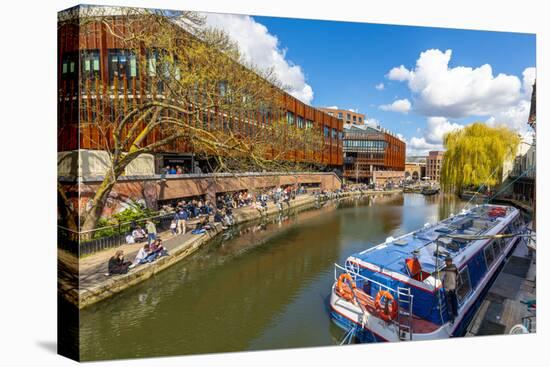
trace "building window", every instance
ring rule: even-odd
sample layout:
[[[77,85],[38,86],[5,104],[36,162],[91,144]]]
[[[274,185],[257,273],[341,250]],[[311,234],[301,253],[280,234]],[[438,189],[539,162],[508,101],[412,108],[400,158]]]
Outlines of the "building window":
[[[357,118],[354,114],[353,119],[353,121],[356,122],[356,118]]]
[[[110,50],[108,55],[109,69],[109,79],[112,84],[116,78],[117,79],[121,80],[132,78],[137,76],[137,64],[135,55],[128,51],[124,50]]]
[[[362,117],[358,117],[358,122],[361,123],[362,121]]]
[[[76,53],[65,53],[62,57],[61,74],[63,79],[73,78],[76,77],[76,66],[77,60],[78,58]]]
[[[332,128],[332,138],[335,139],[337,138],[337,130],[334,128]]]
[[[457,290],[456,292],[459,303],[462,303],[464,299],[468,296],[471,291],[471,286],[469,274],[468,270],[468,266],[467,265],[464,269],[459,272],[458,281],[458,285]]]
[[[350,120],[351,116],[348,112],[347,115],[347,117],[346,115],[348,122]]]
[[[297,116],[296,119],[297,123],[297,127],[300,128],[304,128],[304,121],[303,117],[299,116]]]
[[[310,120],[306,120],[306,129],[312,129],[313,127],[313,121]]]
[[[99,50],[88,50],[82,52],[81,57],[81,70],[83,79],[100,79],[100,55]]]
[[[330,130],[328,126],[325,125],[324,128],[324,137],[327,138],[329,137]]]
[[[338,114],[338,118],[341,119],[343,118],[343,115],[340,111]]]
[[[227,81],[222,81],[220,82],[219,83],[219,93],[221,97],[225,97],[227,93],[228,88],[227,85]]]
[[[295,118],[294,114],[291,112],[287,111],[287,121],[288,125],[294,125],[295,120],[294,120]]]

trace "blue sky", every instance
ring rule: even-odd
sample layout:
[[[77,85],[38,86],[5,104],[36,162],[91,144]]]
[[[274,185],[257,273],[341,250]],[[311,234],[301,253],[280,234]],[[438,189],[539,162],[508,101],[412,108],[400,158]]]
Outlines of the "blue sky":
[[[390,130],[403,135],[409,146],[409,154],[423,153],[427,150],[440,148],[442,135],[446,132],[474,121],[485,121],[490,124],[504,124],[523,134],[527,133],[526,117],[531,84],[535,75],[535,35],[527,34],[371,24],[267,17],[210,16],[212,24],[225,29],[234,37],[250,59],[263,66],[275,65],[275,69],[280,71],[281,79],[294,88],[292,94],[314,106],[334,106],[347,109],[357,109]],[[390,69],[404,67],[390,74]],[[384,89],[375,89],[382,82]],[[391,106],[397,100],[406,100]]]

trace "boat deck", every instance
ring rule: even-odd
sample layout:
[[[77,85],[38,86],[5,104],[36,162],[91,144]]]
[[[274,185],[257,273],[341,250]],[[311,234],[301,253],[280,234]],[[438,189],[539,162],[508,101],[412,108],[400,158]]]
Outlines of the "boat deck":
[[[412,325],[411,325],[413,333],[421,333],[419,334],[435,332],[440,326],[413,314],[411,321]],[[355,295],[361,306],[369,312],[369,314],[376,316],[377,312],[375,308],[374,302],[374,298],[362,290],[358,288],[354,290]],[[350,288],[346,283],[343,287],[345,292],[351,292]]]
[[[503,220],[509,220],[509,214],[518,210],[505,206],[483,205],[461,214],[446,219],[442,221],[406,235],[397,239],[389,238],[385,243],[350,256],[365,262],[409,277],[405,264],[405,259],[417,256],[423,271],[430,273],[436,271],[436,264],[442,265],[446,256],[455,257],[472,242],[464,239],[451,238],[446,235],[456,235],[469,236],[486,234]],[[492,215],[493,208],[502,208],[504,216],[496,216]],[[436,250],[440,256],[435,258]]]

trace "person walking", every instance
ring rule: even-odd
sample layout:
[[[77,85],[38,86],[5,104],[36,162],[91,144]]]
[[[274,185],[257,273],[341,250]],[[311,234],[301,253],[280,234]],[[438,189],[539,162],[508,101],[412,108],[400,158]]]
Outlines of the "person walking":
[[[146,228],[148,236],[148,245],[151,245],[152,241],[156,240],[157,230],[155,225],[151,220],[147,220],[146,224]]]
[[[458,302],[456,292],[457,287],[458,283],[458,268],[454,265],[451,257],[447,256],[445,259],[445,265],[446,265],[442,271],[443,275],[442,280],[443,287],[445,291],[449,315],[451,324],[453,324],[455,319],[458,315]]]

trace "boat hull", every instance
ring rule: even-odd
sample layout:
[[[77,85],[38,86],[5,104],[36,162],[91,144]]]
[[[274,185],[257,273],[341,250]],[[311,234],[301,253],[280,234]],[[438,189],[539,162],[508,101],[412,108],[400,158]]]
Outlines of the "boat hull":
[[[346,331],[355,328],[354,335],[356,341],[360,343],[387,342],[403,341],[399,338],[397,323],[385,322],[373,314],[368,311],[363,312],[360,307],[350,302],[346,301],[337,294],[333,285],[331,293],[330,304],[330,315],[332,320],[337,326]],[[464,304],[461,308],[458,316],[454,324],[446,323],[432,332],[426,333],[413,333],[411,337],[407,336],[407,340],[419,341],[420,340],[434,340],[452,337],[464,336],[470,323],[495,280],[502,270],[508,259],[521,239],[515,238],[508,245],[505,252],[500,256],[498,264],[486,275],[486,279],[482,286],[478,288]]]

